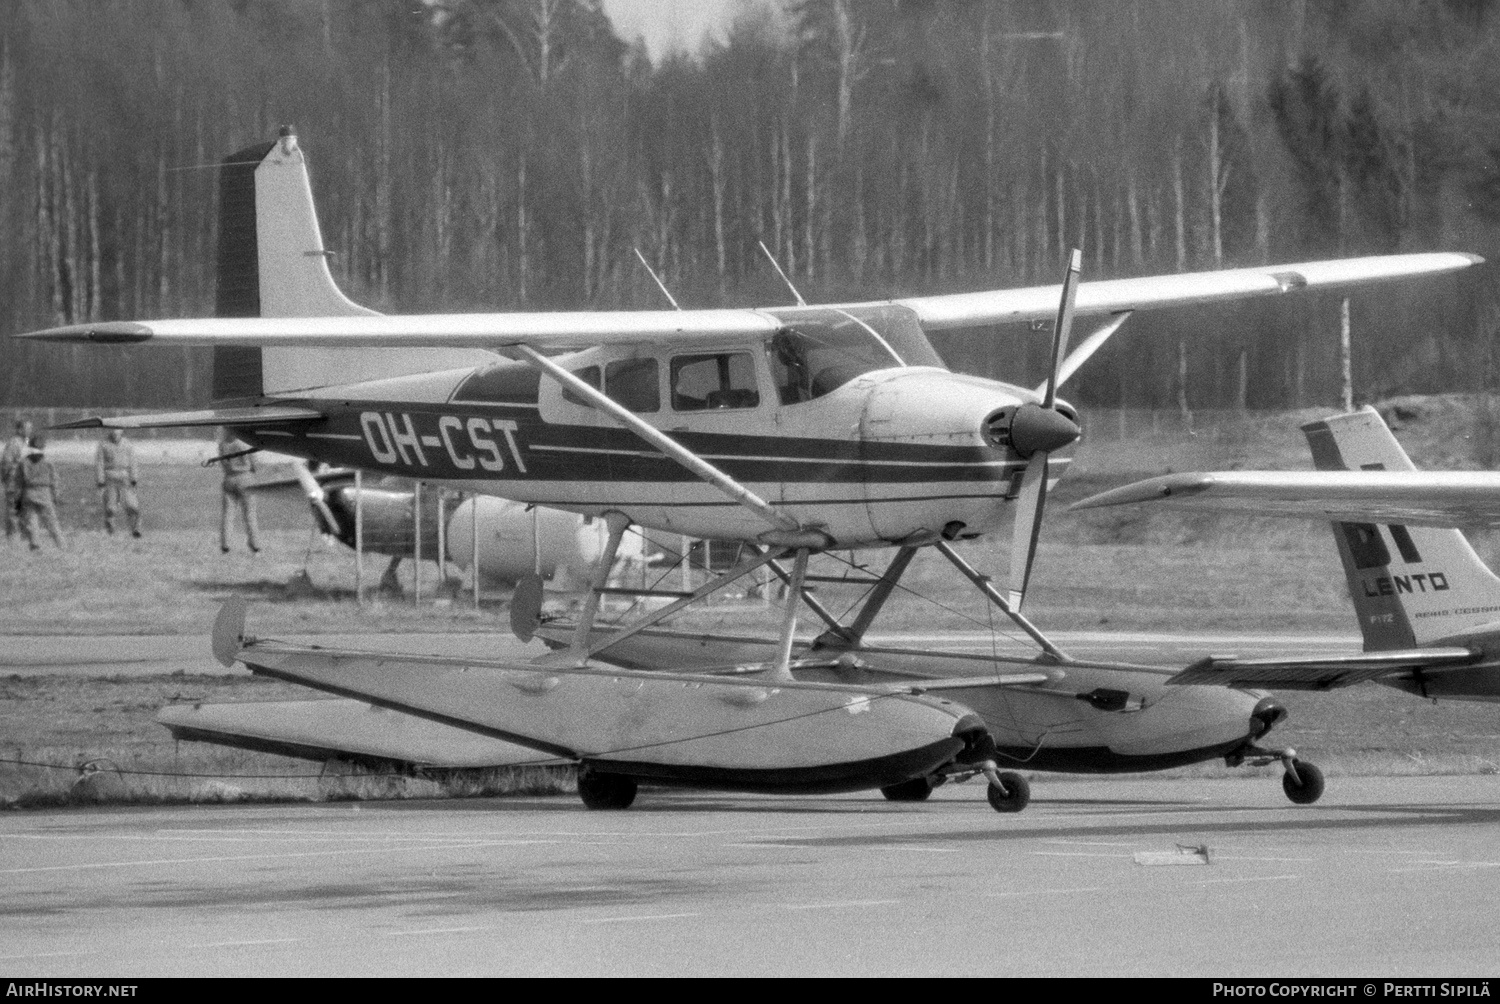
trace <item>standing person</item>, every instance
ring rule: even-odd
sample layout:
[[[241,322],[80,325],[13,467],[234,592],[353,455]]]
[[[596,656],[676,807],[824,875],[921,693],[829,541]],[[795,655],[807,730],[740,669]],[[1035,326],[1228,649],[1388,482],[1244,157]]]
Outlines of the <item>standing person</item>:
[[[132,537],[142,537],[140,509],[137,493],[138,473],[133,445],[124,439],[124,430],[112,428],[104,441],[99,442],[95,458],[96,483],[102,494],[106,532],[113,535],[116,521],[122,507],[128,516]]]
[[[29,420],[18,420],[15,424],[15,433],[6,443],[0,457],[0,485],[3,485],[5,500],[5,531],[8,540],[22,530],[22,493],[17,480],[19,469],[27,454],[33,426]]]
[[[248,547],[254,556],[260,553],[255,507],[254,493],[248,490],[256,470],[253,453],[247,452],[250,448],[226,429],[220,433],[219,450],[223,472],[221,507],[221,553],[227,554],[230,550],[229,538],[232,519],[232,509],[238,506],[244,524]]]
[[[27,455],[14,476],[22,491],[23,529],[32,550],[40,550],[38,522],[44,522],[55,543],[61,550],[66,548],[56,510],[58,499],[58,479],[54,465],[45,459],[45,441],[40,437],[33,437]]]

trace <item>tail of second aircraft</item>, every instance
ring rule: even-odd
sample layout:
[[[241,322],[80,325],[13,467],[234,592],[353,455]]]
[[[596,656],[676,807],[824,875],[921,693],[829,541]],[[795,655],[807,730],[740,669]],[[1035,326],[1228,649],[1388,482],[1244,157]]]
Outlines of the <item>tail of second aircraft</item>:
[[[1363,523],[1334,522],[1333,529],[1367,652],[1428,646],[1500,620],[1500,579],[1481,561],[1460,530]],[[1303,426],[1318,470],[1415,470],[1414,465],[1375,409],[1367,407],[1358,412],[1337,416]]]
[[[301,317],[371,315],[378,313],[347,299],[332,277],[313,202],[304,156],[291,127],[283,127],[278,140],[249,147],[229,156],[220,164],[216,317]],[[213,395],[216,400],[255,398],[269,394],[477,364],[495,359],[493,355],[477,350],[272,348],[217,347],[214,351]]]

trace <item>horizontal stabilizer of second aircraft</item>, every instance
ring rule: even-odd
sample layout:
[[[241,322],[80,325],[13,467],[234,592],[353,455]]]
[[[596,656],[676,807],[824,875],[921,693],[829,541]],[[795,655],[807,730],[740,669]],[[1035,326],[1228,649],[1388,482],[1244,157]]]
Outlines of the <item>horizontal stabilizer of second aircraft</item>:
[[[136,429],[226,426],[251,426],[278,425],[320,420],[324,417],[323,413],[313,409],[290,406],[266,406],[260,407],[225,408],[191,411],[88,418],[51,427],[57,429],[85,429],[98,428],[131,430]]]
[[[1445,647],[1360,653],[1345,656],[1313,657],[1302,659],[1241,659],[1231,656],[1208,656],[1194,663],[1167,681],[1171,685],[1198,685],[1306,690],[1328,690],[1420,669],[1436,669],[1471,664],[1481,656],[1469,648]]]

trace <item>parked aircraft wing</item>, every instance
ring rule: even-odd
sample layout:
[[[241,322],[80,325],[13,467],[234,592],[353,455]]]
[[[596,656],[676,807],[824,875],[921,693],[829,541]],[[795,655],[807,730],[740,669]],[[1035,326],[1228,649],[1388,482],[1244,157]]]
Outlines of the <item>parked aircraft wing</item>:
[[[1077,316],[1100,315],[1135,310],[1278,295],[1302,289],[1339,288],[1411,276],[1449,272],[1481,263],[1484,259],[1468,253],[1438,252],[1321,261],[1194,273],[1084,282],[1079,284],[1075,308]],[[933,330],[988,324],[1050,319],[1056,311],[1061,291],[1060,284],[1029,288],[897,299],[893,301],[916,312],[924,327]]]
[[[1217,511],[1253,515],[1443,527],[1500,527],[1500,472],[1448,471],[1331,470],[1327,471],[1233,471],[1172,474],[1143,481],[1085,498],[1070,508],[1083,509],[1146,503],[1158,509]]]
[[[1475,662],[1481,654],[1466,648],[1449,647],[1368,652],[1353,655],[1299,659],[1241,659],[1231,656],[1207,656],[1165,681],[1172,685],[1210,685],[1291,690],[1329,690],[1414,670],[1453,667]]]

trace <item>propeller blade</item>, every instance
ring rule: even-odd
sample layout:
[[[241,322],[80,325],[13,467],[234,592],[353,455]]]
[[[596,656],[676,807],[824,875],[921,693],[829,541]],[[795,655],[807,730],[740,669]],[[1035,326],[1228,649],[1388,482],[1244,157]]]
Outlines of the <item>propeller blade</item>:
[[[1054,336],[1046,389],[1042,407],[1050,410],[1055,403],[1059,370],[1070,334],[1082,261],[1082,251],[1076,248],[1071,251],[1068,266],[1064,276],[1062,294],[1054,329]]]
[[[1027,405],[1018,409],[1011,422],[1011,444],[1021,455],[1029,457],[1016,502],[1008,590],[1008,602],[1012,611],[1021,612],[1035,557],[1044,514],[1048,482],[1050,451],[1073,442],[1079,435],[1078,427],[1054,408],[1064,355],[1071,331],[1082,261],[1082,250],[1075,248],[1071,251],[1063,282],[1044,397],[1040,405]]]
[[[1048,483],[1048,453],[1038,451],[1030,460],[1024,472],[1016,503],[1011,554],[1011,566],[1008,584],[1008,602],[1012,611],[1020,613],[1032,569],[1043,519]]]

